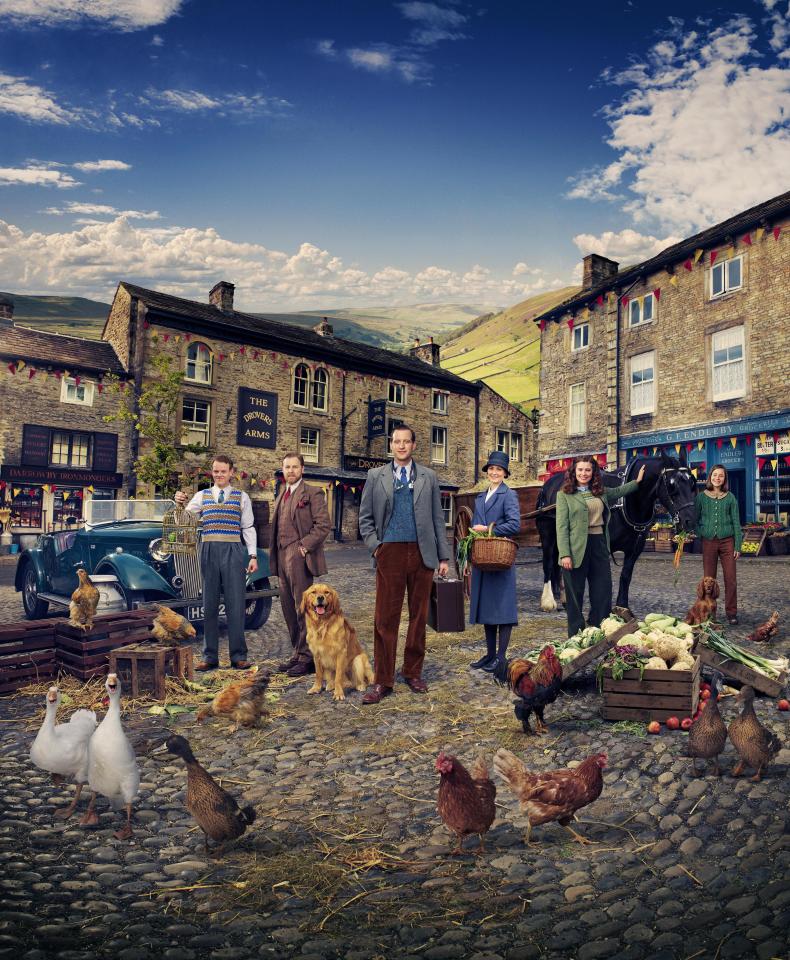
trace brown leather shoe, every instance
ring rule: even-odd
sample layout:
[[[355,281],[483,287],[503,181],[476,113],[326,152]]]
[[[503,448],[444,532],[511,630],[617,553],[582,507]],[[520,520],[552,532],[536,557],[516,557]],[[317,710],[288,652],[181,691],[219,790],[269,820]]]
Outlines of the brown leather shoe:
[[[393,693],[393,688],[378,684],[374,684],[368,688],[362,699],[362,704],[367,705],[380,703],[382,699]]]
[[[232,664],[232,668],[240,670],[246,670],[252,668],[252,663],[246,660],[242,660]]]
[[[312,661],[297,660],[286,672],[287,676],[292,677],[300,677],[315,673],[315,667]]]
[[[277,665],[277,672],[281,673],[285,673],[299,661],[296,657],[292,657],[292,658]]]
[[[428,689],[427,683],[419,677],[415,678],[405,677],[403,679],[406,684],[413,692],[421,694],[427,693]]]
[[[211,662],[207,661],[200,661],[195,664],[194,669],[200,672],[210,671],[218,669],[218,663]]]

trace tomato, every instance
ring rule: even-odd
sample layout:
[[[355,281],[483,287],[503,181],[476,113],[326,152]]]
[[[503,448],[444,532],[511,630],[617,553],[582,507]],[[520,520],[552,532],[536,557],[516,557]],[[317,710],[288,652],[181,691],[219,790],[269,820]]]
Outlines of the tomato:
[[[778,701],[777,707],[781,711],[786,711],[790,710],[790,702],[786,699],[782,699]]]
[[[672,716],[666,720],[666,724],[667,728],[671,730],[675,730],[679,729],[681,725],[679,720],[676,716]]]
[[[710,689],[703,689],[700,696],[702,701],[707,701],[712,696]]]
[[[686,717],[681,721],[680,725],[683,730],[689,730],[693,724],[693,721],[691,717]]]
[[[660,723],[657,721],[652,721],[648,724],[647,729],[648,733],[652,734],[656,734],[660,733],[661,727]]]

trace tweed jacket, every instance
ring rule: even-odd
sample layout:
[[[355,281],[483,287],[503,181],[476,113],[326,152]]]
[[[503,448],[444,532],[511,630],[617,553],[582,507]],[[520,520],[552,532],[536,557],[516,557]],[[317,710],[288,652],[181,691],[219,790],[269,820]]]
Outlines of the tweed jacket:
[[[285,486],[275,501],[271,524],[271,539],[269,551],[269,561],[272,574],[279,576],[278,567],[278,524],[283,511],[289,511],[290,517],[298,531],[300,538],[299,543],[307,551],[305,562],[308,570],[314,576],[320,576],[327,573],[327,568],[323,545],[332,528],[326,504],[326,499],[322,490],[301,481],[287,501],[283,500],[288,486]]]
[[[571,556],[574,568],[581,566],[587,544],[589,524],[589,513],[583,493],[568,494],[558,491],[556,502],[556,522],[557,544],[560,558]],[[599,496],[604,501],[603,530],[607,548],[610,551],[608,524],[610,514],[609,503],[635,491],[639,484],[634,480],[620,486],[612,488],[605,487]]]
[[[440,485],[434,471],[414,461],[415,475],[413,490],[413,502],[418,545],[423,564],[430,569],[436,569],[440,561],[450,559],[446,535],[444,513],[441,506]],[[393,508],[393,467],[389,464],[369,470],[361,499],[359,514],[359,531],[371,554],[381,545]]]

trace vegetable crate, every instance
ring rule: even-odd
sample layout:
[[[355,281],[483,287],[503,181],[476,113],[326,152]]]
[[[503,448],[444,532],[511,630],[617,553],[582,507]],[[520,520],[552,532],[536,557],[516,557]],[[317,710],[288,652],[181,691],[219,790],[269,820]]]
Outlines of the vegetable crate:
[[[638,629],[636,620],[631,620],[603,640],[589,648],[584,649],[575,659],[563,665],[563,681],[575,673],[587,666],[595,660],[602,656],[626,635],[634,632]]]
[[[694,658],[694,667],[690,671],[670,670],[644,670],[641,681],[639,670],[626,671],[621,679],[612,679],[610,668],[605,670],[603,680],[604,703],[601,716],[607,720],[624,720],[663,721],[675,715],[680,719],[693,716],[698,708],[701,662],[699,657]]]
[[[745,557],[755,557],[760,555],[766,550],[764,546],[767,532],[764,528],[748,528],[744,530],[742,544],[740,554]]]
[[[776,698],[781,696],[788,681],[788,673],[783,673],[776,679],[772,679],[744,664],[724,657],[716,651],[709,649],[698,637],[692,650],[693,654],[698,657],[703,664],[719,671],[726,676],[753,687],[754,689],[771,697]]]
[[[135,698],[144,693],[152,693],[154,699],[164,700],[166,695],[166,676],[192,680],[193,676],[192,648],[188,645],[173,647],[150,643],[122,646],[109,654],[109,672],[118,674],[123,689],[130,696]]]
[[[16,623],[5,624],[0,627],[0,696],[10,694],[27,685],[55,679],[58,668],[55,645],[55,621],[25,621]]]
[[[140,609],[133,611],[112,613],[95,617],[92,629],[86,633],[82,629],[74,627],[66,621],[56,622],[55,641],[58,662],[64,671],[83,680],[106,674],[110,652],[118,647],[151,639],[150,627],[157,612],[152,610]]]

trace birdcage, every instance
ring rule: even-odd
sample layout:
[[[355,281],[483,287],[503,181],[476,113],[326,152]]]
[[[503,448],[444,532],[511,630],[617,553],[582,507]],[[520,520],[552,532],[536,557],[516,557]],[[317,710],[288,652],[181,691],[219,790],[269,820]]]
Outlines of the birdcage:
[[[163,515],[162,528],[161,554],[184,554],[195,555],[197,550],[198,534],[198,523],[195,515],[177,505]]]

